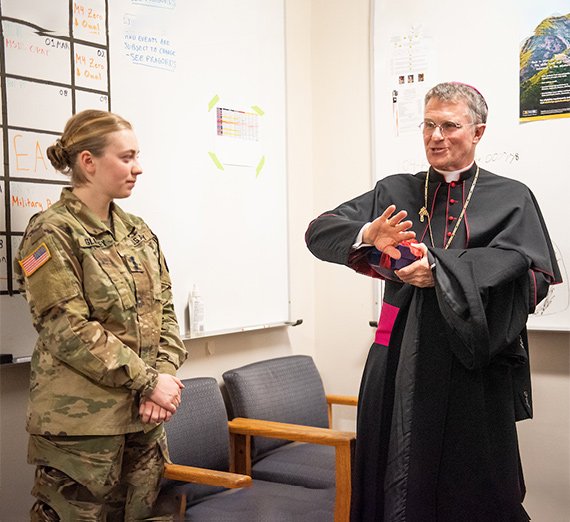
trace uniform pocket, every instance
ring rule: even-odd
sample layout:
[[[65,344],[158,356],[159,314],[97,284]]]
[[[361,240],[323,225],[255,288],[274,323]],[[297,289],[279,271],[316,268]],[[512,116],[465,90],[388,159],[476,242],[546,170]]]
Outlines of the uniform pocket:
[[[135,301],[134,292],[131,286],[131,275],[125,266],[124,262],[118,254],[115,249],[94,249],[92,256],[101,270],[107,276],[107,280],[97,279],[97,273],[86,277],[84,283],[86,287],[86,295],[92,296],[96,296],[101,300],[109,302],[113,301],[112,293],[118,294],[119,300],[124,310],[135,306]]]
[[[162,293],[161,286],[159,254],[157,244],[153,237],[144,237],[134,245],[129,242],[118,246],[118,255],[123,259],[123,264],[127,269],[131,279],[136,289],[137,309],[140,314],[152,312],[156,311],[156,302],[160,301]]]

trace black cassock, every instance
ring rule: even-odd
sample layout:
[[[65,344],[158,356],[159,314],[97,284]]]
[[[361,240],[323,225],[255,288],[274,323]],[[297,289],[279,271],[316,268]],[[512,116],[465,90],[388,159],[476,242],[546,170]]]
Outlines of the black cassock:
[[[426,172],[393,175],[378,182],[375,189],[317,217],[309,226],[305,239],[312,254],[323,260],[346,265],[363,274],[386,279],[379,326],[365,367],[360,390],[351,521],[358,522],[525,522],[529,519],[522,506],[525,490],[519,456],[515,422],[533,416],[526,325],[528,315],[546,295],[549,285],[561,282],[557,261],[538,205],[531,191],[524,184],[480,169],[473,195],[448,250],[443,248],[455,228],[478,168],[474,164],[457,182],[448,184],[440,174],[430,170],[427,203],[435,246],[431,242],[427,219],[420,221],[419,210],[424,207]],[[374,269],[378,252],[369,246],[355,250],[351,247],[364,224],[377,218],[391,204],[407,211],[417,238],[429,247],[429,261],[434,264],[435,288],[419,288],[401,283],[391,270]]]

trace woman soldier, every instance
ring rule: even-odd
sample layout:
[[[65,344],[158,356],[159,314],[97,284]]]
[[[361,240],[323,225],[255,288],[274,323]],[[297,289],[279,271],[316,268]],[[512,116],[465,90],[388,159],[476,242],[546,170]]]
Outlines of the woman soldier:
[[[148,517],[157,496],[167,451],[162,421],[168,421],[180,402],[181,381],[174,374],[187,355],[181,339],[172,301],[171,282],[158,240],[142,219],[120,210],[113,199],[129,197],[142,170],[138,160],[138,142],[130,124],[118,115],[89,109],[70,118],[61,138],[46,151],[54,168],[71,176],[71,186],[63,189],[59,202],[31,218],[19,248],[15,264],[19,286],[29,305],[35,327],[39,335],[32,357],[27,426],[30,436],[28,462],[37,466],[33,494],[37,499],[31,511],[31,521],[92,521],[139,520]]]

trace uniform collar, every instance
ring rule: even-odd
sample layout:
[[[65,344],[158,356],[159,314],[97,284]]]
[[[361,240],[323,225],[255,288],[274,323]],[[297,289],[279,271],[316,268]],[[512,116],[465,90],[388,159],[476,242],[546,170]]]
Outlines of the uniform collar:
[[[64,187],[61,194],[60,200],[81,223],[87,232],[93,236],[106,233],[112,233],[109,229],[77,196],[72,193],[72,187]],[[117,241],[128,235],[132,231],[135,226],[129,215],[122,210],[122,209],[112,201],[110,211],[113,215],[114,231],[114,236]]]

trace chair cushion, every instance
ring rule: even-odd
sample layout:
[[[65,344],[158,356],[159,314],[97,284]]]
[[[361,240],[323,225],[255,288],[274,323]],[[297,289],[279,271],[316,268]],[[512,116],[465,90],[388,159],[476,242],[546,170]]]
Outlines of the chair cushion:
[[[310,489],[297,486],[273,483],[254,480],[252,487],[232,490],[205,499],[188,507],[186,511],[186,517],[190,520],[198,522],[332,522],[334,518],[334,511],[335,493],[334,489]]]
[[[323,489],[335,487],[335,448],[330,446],[300,443],[294,443],[277,448],[268,454],[252,466],[252,477],[263,481],[278,482],[311,488],[318,488]]]
[[[323,384],[319,373],[311,357],[300,355],[272,359],[255,363],[225,372],[223,377],[231,403],[233,416],[328,428],[328,411]],[[282,440],[254,437],[252,444],[252,457],[253,459],[288,442]]]

